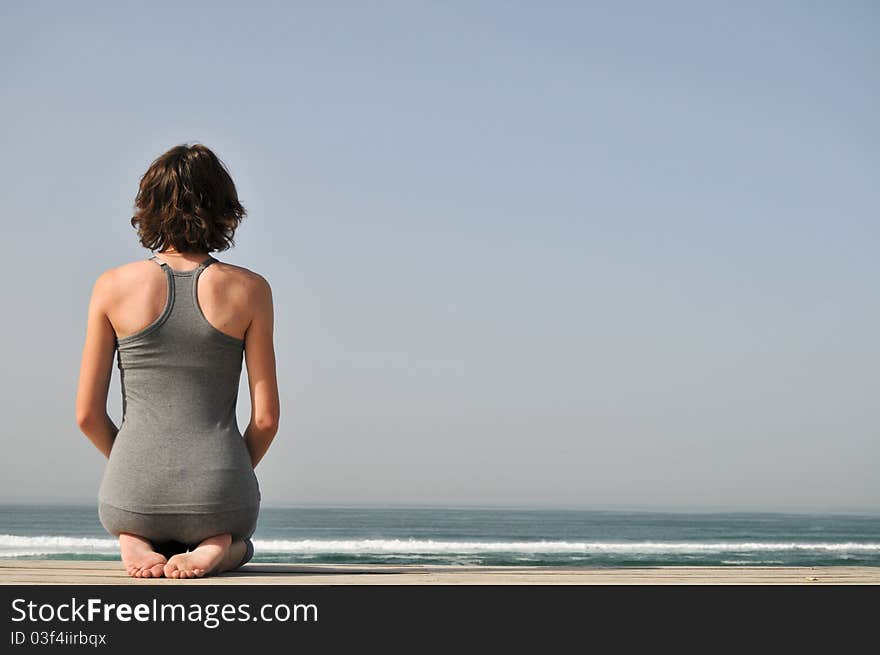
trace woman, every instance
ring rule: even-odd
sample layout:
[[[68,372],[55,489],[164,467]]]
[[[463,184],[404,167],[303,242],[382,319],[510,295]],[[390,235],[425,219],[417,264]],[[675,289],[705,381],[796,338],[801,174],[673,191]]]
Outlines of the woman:
[[[248,269],[221,262],[208,254],[234,245],[233,234],[246,212],[238,199],[234,183],[222,163],[207,147],[200,144],[176,146],[154,161],[141,179],[132,223],[144,248],[158,252],[149,258],[110,269],[99,276],[92,290],[76,405],[77,421],[82,431],[109,460],[99,491],[99,517],[104,527],[119,540],[122,562],[131,577],[191,578],[234,570],[251,559],[260,499],[259,485],[253,470],[265,454],[277,431],[280,411],[274,358],[272,290],[264,278]],[[105,410],[115,349],[123,398],[121,426],[117,429]],[[237,427],[236,404],[243,357],[247,365],[252,411],[244,436]]]

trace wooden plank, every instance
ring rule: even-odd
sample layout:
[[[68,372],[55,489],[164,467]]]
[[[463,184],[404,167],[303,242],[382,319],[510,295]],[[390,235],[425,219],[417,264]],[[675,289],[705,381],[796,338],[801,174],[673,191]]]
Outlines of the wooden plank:
[[[0,560],[0,584],[66,584],[85,585],[102,584],[179,585],[229,584],[238,585],[278,585],[441,584],[594,584],[697,584],[730,585],[753,584],[880,584],[880,567],[663,567],[619,568],[488,567],[443,565],[402,565],[398,566],[343,564],[249,564],[239,571],[195,580],[135,579],[128,577],[119,561],[11,560]]]

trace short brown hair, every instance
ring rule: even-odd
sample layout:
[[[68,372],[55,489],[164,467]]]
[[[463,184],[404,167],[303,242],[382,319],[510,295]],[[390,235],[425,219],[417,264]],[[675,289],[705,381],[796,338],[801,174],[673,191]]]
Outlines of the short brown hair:
[[[141,179],[135,202],[135,213],[131,220],[131,225],[137,229],[141,244],[147,249],[156,250],[172,246],[179,252],[203,251],[208,252],[227,250],[234,245],[233,234],[247,212],[239,201],[234,182],[220,159],[206,146],[196,143],[177,145],[154,160]]]

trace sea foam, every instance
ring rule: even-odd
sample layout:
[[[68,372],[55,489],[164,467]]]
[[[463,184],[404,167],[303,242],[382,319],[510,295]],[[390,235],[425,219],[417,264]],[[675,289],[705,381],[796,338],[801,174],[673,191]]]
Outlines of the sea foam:
[[[875,554],[880,552],[880,543],[866,542],[802,542],[714,541],[710,542],[690,541],[618,541],[614,542],[541,540],[527,541],[455,541],[412,539],[292,540],[254,539],[255,550],[260,553],[297,554],[384,554],[388,555],[511,553],[524,554],[680,554],[796,552]],[[116,539],[60,536],[21,536],[0,534],[0,557],[14,557],[69,554],[82,555],[110,555],[119,553]]]

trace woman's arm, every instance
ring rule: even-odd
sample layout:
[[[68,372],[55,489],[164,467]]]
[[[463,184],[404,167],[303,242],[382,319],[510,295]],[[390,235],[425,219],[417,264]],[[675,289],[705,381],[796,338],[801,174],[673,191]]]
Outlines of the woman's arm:
[[[280,414],[280,404],[277,383],[273,336],[274,313],[271,287],[264,278],[257,276],[255,287],[251,295],[255,305],[253,318],[245,334],[245,352],[252,408],[251,419],[243,436],[253,465],[255,468],[265,454],[278,430]]]
[[[110,271],[100,276],[94,285],[88,310],[87,326],[76,400],[76,421],[81,430],[105,456],[109,456],[118,429],[108,415],[106,409],[108,390],[112,372],[112,365],[115,348],[115,333],[105,311],[110,284],[108,278]]]

